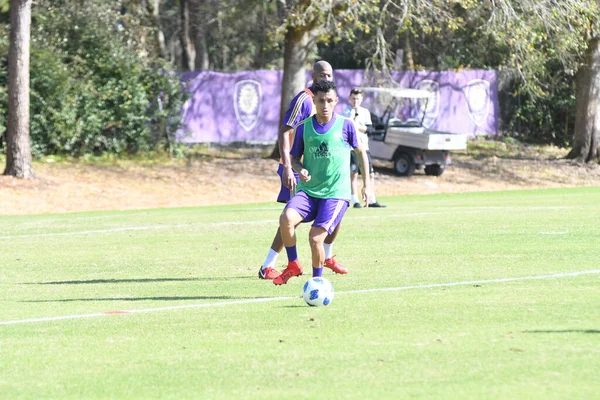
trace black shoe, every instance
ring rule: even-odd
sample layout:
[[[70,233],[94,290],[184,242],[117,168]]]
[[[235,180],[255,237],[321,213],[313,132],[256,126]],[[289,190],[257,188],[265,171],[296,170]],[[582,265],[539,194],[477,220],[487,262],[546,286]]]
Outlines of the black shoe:
[[[375,202],[368,205],[369,208],[384,208],[388,206],[384,205],[383,205],[377,202]]]
[[[359,203],[354,203],[353,206],[353,208],[362,208],[361,204]]]

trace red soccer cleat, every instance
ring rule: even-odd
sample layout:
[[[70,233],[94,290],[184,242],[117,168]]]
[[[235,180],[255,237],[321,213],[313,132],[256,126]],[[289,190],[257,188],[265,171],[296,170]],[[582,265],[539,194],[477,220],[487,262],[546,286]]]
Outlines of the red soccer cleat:
[[[260,268],[258,274],[259,279],[272,280],[279,276],[280,274],[276,269],[272,267],[268,267],[264,269]]]
[[[325,267],[329,268],[330,269],[334,272],[338,274],[346,274],[348,273],[348,269],[344,266],[340,264],[335,261],[335,255],[330,258],[325,260]]]
[[[276,285],[286,284],[289,279],[293,277],[302,275],[302,269],[298,260],[289,262],[287,267],[280,275],[273,279],[273,283]]]

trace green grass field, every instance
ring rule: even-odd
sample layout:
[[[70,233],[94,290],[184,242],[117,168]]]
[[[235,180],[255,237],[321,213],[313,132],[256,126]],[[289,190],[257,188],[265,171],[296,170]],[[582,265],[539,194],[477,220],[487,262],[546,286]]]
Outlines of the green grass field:
[[[0,398],[113,399],[155,398],[188,399],[585,399],[600,398],[600,188],[566,189],[384,198],[388,209],[349,209],[335,248],[338,260],[350,268],[348,276],[325,274],[335,286],[336,298],[328,308],[308,308],[299,295],[306,276],[295,278],[281,288],[255,277],[273,237],[281,207],[275,203],[196,208],[0,217]],[[311,269],[306,225],[298,230],[299,255],[307,273]]]

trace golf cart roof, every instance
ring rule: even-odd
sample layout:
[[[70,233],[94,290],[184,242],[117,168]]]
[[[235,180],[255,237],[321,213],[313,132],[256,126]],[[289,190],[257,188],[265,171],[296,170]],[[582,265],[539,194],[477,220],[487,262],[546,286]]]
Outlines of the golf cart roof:
[[[428,99],[434,95],[432,93],[426,90],[415,89],[407,88],[391,88],[369,87],[362,87],[358,88],[366,92],[370,92],[386,94],[398,98]]]

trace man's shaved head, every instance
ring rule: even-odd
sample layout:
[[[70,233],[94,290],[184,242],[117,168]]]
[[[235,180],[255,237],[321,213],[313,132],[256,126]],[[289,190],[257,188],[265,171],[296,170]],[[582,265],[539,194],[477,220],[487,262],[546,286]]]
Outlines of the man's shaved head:
[[[322,60],[314,63],[312,74],[312,78],[314,82],[323,81],[333,81],[333,70],[331,65],[326,61]]]
[[[332,71],[332,66],[326,61],[322,60],[315,63],[313,68],[313,72],[321,72],[325,70],[329,70]]]

